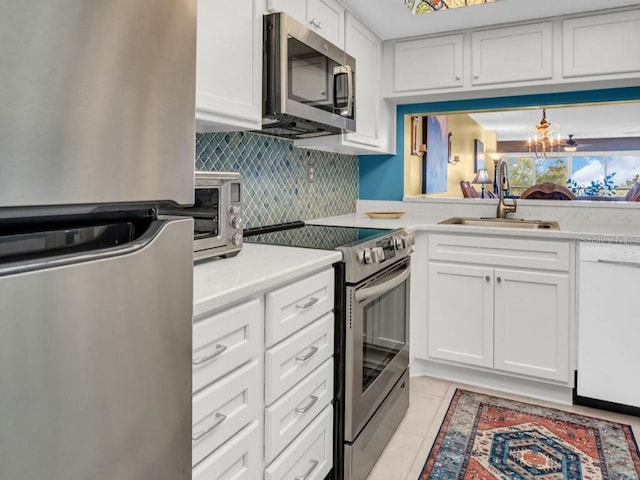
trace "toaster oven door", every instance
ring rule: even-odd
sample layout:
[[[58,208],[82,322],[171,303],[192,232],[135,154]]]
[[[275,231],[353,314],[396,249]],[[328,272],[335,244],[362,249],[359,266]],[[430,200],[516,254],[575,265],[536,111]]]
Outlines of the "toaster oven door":
[[[195,250],[206,250],[226,245],[226,223],[223,217],[226,210],[223,200],[223,196],[222,185],[210,186],[196,188],[195,193],[195,198],[193,207],[189,208],[189,214],[194,218],[194,232]]]

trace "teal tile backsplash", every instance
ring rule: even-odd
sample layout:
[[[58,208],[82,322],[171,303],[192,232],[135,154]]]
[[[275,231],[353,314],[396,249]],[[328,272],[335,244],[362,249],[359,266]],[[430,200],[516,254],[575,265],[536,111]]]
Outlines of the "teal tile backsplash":
[[[291,140],[247,132],[202,133],[196,135],[196,170],[237,171],[242,175],[244,188],[243,208],[246,227],[257,226],[355,213],[358,194],[358,161],[355,155],[338,154],[294,147]],[[306,179],[307,165],[310,161],[314,165],[316,181],[310,184]]]

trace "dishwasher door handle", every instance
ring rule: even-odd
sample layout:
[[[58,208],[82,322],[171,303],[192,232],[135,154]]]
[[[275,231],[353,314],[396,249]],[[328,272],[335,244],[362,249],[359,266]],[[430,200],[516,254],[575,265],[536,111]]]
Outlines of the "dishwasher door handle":
[[[616,265],[627,266],[635,268],[640,268],[640,262],[625,261],[621,260],[616,260],[598,259],[597,262],[599,263]]]

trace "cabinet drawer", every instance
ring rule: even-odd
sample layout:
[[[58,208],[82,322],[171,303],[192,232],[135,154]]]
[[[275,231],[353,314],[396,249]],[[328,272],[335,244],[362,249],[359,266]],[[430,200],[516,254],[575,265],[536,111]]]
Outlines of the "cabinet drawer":
[[[334,305],[334,269],[329,269],[322,272],[266,294],[266,347],[273,345],[309,324],[324,314],[331,311]]]
[[[192,462],[194,466],[242,428],[260,415],[262,390],[261,371],[261,365],[258,359],[226,376],[217,382],[194,395],[193,400]]]
[[[330,403],[333,397],[333,360],[329,359],[279,400],[265,410],[265,462],[269,462],[279,454],[316,416],[320,412]]]
[[[429,260],[447,261],[476,264],[489,264],[495,266],[520,267],[559,271],[568,271],[570,266],[570,247],[568,242],[511,239],[496,237],[482,237],[462,235],[430,235],[428,244]]]
[[[254,421],[192,470],[192,480],[223,480],[232,478],[236,480],[254,480],[261,477],[261,434],[258,422]]]
[[[334,319],[333,314],[328,314],[317,321],[269,350],[265,354],[265,403],[269,405],[291,388],[296,385],[333,354],[334,338]]]
[[[262,327],[260,301],[256,299],[224,311],[207,317],[195,323],[193,329],[193,393],[198,391],[249,360],[260,351],[262,343]]]
[[[323,480],[333,465],[333,408],[329,405],[318,416],[265,471],[265,480],[294,480],[302,478],[306,480]]]

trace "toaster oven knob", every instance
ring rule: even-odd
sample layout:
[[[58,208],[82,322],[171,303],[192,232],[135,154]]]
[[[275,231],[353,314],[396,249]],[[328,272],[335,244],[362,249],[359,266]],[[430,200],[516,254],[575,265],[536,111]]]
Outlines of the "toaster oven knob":
[[[365,264],[370,264],[374,263],[373,260],[373,256],[372,251],[371,249],[367,249],[362,252],[362,262]]]
[[[394,241],[396,250],[402,250],[406,248],[405,239],[404,237],[395,237]]]
[[[234,205],[229,208],[229,210],[230,214],[235,215],[239,214],[241,211],[241,207],[237,206],[238,205]]]
[[[240,217],[233,217],[230,223],[232,228],[235,229],[240,229],[242,225],[242,218]]]
[[[239,246],[242,242],[242,236],[240,233],[236,233],[232,235],[231,239],[231,243],[235,246]]]

